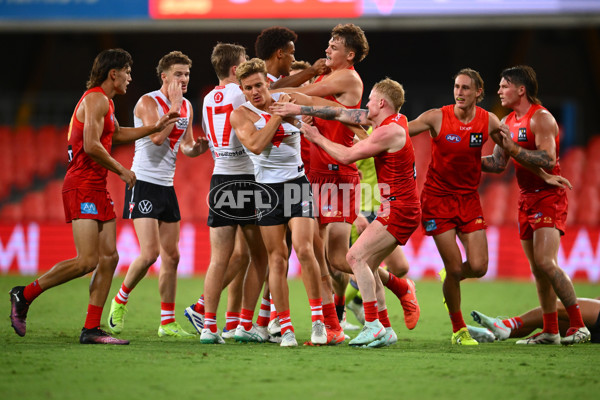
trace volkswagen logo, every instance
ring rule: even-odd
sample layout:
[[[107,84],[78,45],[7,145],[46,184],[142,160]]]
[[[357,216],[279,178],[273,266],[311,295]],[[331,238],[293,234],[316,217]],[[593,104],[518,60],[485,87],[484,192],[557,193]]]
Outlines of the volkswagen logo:
[[[138,207],[139,211],[143,214],[147,214],[151,212],[153,207],[151,202],[148,200],[143,200],[139,202]]]

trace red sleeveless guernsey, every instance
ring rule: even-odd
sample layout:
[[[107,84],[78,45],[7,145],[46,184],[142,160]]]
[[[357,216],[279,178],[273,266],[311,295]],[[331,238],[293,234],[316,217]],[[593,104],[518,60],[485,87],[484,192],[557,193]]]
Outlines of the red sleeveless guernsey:
[[[530,123],[532,117],[537,110],[547,110],[540,105],[531,105],[528,111],[521,119],[517,119],[514,111],[509,114],[505,121],[509,128],[513,141],[518,145],[525,149],[532,150],[536,150],[535,139],[535,135],[531,132]],[[528,170],[515,160],[514,161],[516,175],[521,193],[532,193],[548,189],[556,189],[556,187],[546,183],[540,178]],[[551,171],[545,170],[549,173],[555,175],[560,175],[560,168],[558,155],[559,153],[559,136],[557,135],[555,139],[556,147],[556,163],[554,167]]]
[[[464,124],[457,119],[454,113],[454,105],[448,105],[441,108],[443,117],[440,131],[436,137],[432,139],[432,157],[423,191],[432,195],[467,194],[477,191],[481,175],[481,152],[483,144],[488,140],[488,132],[489,112],[477,106],[475,117],[468,124]]]
[[[77,111],[82,101],[89,93],[96,92],[105,94],[101,87],[94,87],[85,92],[79,101],[72,116],[68,132],[68,140],[69,162],[63,186],[63,192],[75,188],[102,189],[106,189],[108,170],[90,158],[85,152],[83,146],[83,135],[84,123],[78,120],[76,116]],[[103,132],[100,138],[101,143],[106,150],[110,153],[112,144],[112,136],[115,130],[114,115],[114,102],[109,98],[109,109],[104,118]]]

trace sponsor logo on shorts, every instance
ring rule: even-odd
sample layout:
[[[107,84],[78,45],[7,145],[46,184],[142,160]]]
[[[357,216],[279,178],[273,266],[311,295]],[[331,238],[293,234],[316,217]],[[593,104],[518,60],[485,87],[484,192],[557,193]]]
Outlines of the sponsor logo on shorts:
[[[525,128],[519,128],[518,133],[518,142],[527,142],[527,129]]]
[[[430,232],[435,230],[437,229],[437,225],[434,219],[430,220],[426,220],[424,225],[426,232]]]
[[[461,137],[459,135],[453,134],[449,134],[445,136],[446,140],[452,143],[458,143],[461,141]]]
[[[543,218],[543,223],[548,224],[553,223],[553,218],[551,217],[546,216],[544,217]]]
[[[147,214],[151,212],[153,208],[151,201],[147,200],[141,200],[138,204],[138,210],[143,214]]]
[[[98,211],[95,204],[90,202],[80,203],[80,210],[81,214],[88,214],[97,215]]]
[[[482,147],[483,143],[483,133],[479,133],[473,132],[471,133],[470,134],[470,141],[469,146],[472,147]]]

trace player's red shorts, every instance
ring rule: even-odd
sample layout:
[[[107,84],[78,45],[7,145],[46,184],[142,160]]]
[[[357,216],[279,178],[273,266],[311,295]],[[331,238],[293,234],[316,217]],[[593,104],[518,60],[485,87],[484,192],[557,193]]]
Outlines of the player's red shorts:
[[[76,219],[92,219],[104,222],[117,218],[114,209],[114,204],[108,191],[96,189],[72,189],[63,192],[63,202],[65,213],[66,222],[69,223]]]
[[[318,210],[317,217],[321,225],[334,222],[347,222],[352,224],[356,218],[360,208],[360,193],[356,197],[356,189],[360,190],[360,180],[358,175],[353,175],[325,174],[315,171],[311,171],[308,177],[313,189],[313,198],[315,205],[315,209]]]
[[[521,194],[518,205],[519,209],[518,221],[519,225],[520,240],[531,240],[533,237],[533,232],[538,229],[544,227],[553,227],[559,230],[561,235],[565,235],[568,204],[566,193],[564,189],[559,189],[555,190],[545,190],[535,193]]]
[[[478,193],[474,192],[469,194],[459,194],[440,196],[429,194],[423,191],[421,198],[422,212],[422,225],[427,236],[435,236],[455,228],[459,232],[468,233],[487,228],[487,225],[483,217],[482,209]]]
[[[412,204],[408,204],[397,201],[392,201],[386,202],[384,201],[379,210],[376,220],[386,227],[388,232],[393,235],[397,242],[401,245],[405,245],[408,240],[414,231],[418,228],[421,217],[421,208],[419,203]]]

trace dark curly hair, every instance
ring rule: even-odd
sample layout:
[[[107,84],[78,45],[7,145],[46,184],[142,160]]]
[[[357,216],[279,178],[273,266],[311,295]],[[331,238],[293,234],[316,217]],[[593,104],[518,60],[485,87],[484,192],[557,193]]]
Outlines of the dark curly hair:
[[[264,60],[268,59],[279,49],[285,48],[290,41],[295,43],[297,39],[297,34],[293,31],[284,27],[275,26],[273,27],[264,29],[257,38],[255,44],[255,52],[257,57]]]
[[[94,61],[90,74],[89,79],[86,84],[87,89],[94,87],[99,86],[108,78],[108,74],[111,69],[121,69],[132,66],[133,62],[131,55],[123,49],[118,48],[116,49],[111,49],[105,50],[98,54]]]

